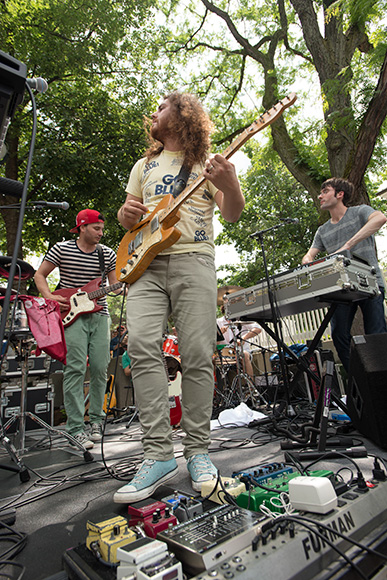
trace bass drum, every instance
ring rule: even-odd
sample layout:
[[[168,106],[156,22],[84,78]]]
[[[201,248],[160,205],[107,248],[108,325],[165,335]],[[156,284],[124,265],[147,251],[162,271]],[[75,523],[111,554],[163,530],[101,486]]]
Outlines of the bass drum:
[[[162,349],[165,354],[167,355],[171,355],[176,357],[180,357],[180,355],[178,347],[178,340],[176,336],[172,335],[169,335],[165,338]]]
[[[168,373],[168,389],[170,413],[170,422],[171,426],[175,427],[179,426],[182,414],[181,405],[181,385],[182,371],[180,361],[178,357],[164,355],[166,366]]]

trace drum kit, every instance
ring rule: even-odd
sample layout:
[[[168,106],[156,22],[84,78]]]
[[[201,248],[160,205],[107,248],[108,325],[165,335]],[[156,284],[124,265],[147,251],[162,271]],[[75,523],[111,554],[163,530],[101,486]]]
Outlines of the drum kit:
[[[178,372],[182,373],[181,364],[181,357],[179,351],[178,344],[178,340],[176,336],[166,334],[163,338],[163,345],[162,347],[163,357],[166,364],[168,377],[170,381],[175,381]]]
[[[12,460],[17,465],[10,467],[2,464],[2,468],[18,472],[22,482],[28,481],[30,477],[21,457],[27,450],[25,443],[27,417],[47,431],[50,435],[68,439],[71,444],[83,453],[85,461],[92,461],[92,455],[68,433],[55,429],[32,412],[27,410],[27,404],[29,377],[29,358],[32,354],[32,350],[35,344],[35,339],[29,327],[26,312],[22,301],[18,297],[18,292],[12,289],[11,294],[12,305],[8,312],[2,312],[2,316],[6,316],[5,330],[2,342],[0,366],[7,360],[8,349],[11,348],[20,367],[20,405],[4,423],[0,414],[0,442],[4,447]],[[34,270],[29,264],[17,259],[19,273],[13,280],[26,280],[34,276]],[[0,256],[0,276],[7,278],[11,258],[6,256]],[[3,383],[1,383],[1,407],[8,404]],[[15,425],[14,442],[8,436],[8,431]],[[0,305],[3,306],[1,298],[5,296],[7,288],[1,288],[0,293]]]
[[[267,401],[257,388],[252,379],[246,372],[244,366],[244,356],[243,343],[240,339],[242,325],[251,324],[249,321],[234,320],[225,323],[231,331],[232,335],[232,344],[225,344],[224,338],[218,326],[217,332],[217,349],[213,357],[215,387],[214,391],[213,412],[213,417],[216,418],[220,411],[238,406],[242,402],[253,408],[256,408],[261,405],[267,405]],[[228,285],[218,288],[217,305],[222,306],[224,302],[224,297],[234,292],[242,289],[242,287],[235,285]]]
[[[242,326],[250,323],[249,322],[236,320],[228,323],[227,324],[232,332],[233,338],[232,344],[236,346],[217,344],[217,350],[213,357],[215,383],[213,409],[213,418],[216,418],[220,411],[238,406],[241,402],[255,409],[262,405],[267,405],[267,402],[254,383],[252,379],[246,372],[244,366],[244,358],[243,341],[239,340]]]

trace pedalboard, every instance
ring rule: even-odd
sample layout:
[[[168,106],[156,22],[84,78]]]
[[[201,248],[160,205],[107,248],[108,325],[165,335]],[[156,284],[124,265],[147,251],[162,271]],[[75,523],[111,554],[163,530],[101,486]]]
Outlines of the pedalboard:
[[[151,538],[156,538],[157,534],[171,526],[175,526],[178,522],[176,517],[172,512],[172,508],[168,505],[166,503],[149,498],[149,499],[134,503],[128,506],[129,522],[129,527],[138,526],[143,528],[145,534]]]
[[[194,518],[170,528],[158,534],[157,539],[166,542],[169,548],[183,564],[184,570],[191,574],[197,574],[207,569],[218,562],[222,562],[237,551],[250,545],[254,537],[260,533],[261,526],[268,518],[259,514],[255,514],[250,511],[227,504],[218,506]]]
[[[247,547],[235,552],[190,580],[209,580],[220,579],[255,580],[259,578],[274,578],[278,580],[340,580],[359,577],[348,561],[358,566],[366,577],[381,580],[387,578],[386,558],[378,557],[351,543],[352,539],[371,549],[387,555],[387,482],[380,482],[365,495],[352,490],[340,496],[337,507],[326,514],[311,514],[297,513],[294,518],[285,516],[271,521],[263,532]],[[345,554],[346,560],[339,556],[339,550]],[[308,516],[303,526],[302,516]]]
[[[289,481],[301,475],[298,471],[295,472],[287,472],[267,483],[264,489],[260,487],[253,487],[241,494],[236,498],[236,502],[240,507],[257,512],[259,512],[261,504],[265,506],[273,512],[282,513],[283,509],[276,500],[281,492],[289,493]],[[326,470],[316,470],[309,473],[310,476],[317,477],[325,477],[333,479],[334,475],[332,471]]]
[[[172,494],[163,498],[162,497],[162,502],[171,507],[174,516],[175,515],[179,522],[185,522],[203,513],[203,505],[201,500],[196,498],[195,497],[179,491],[176,491]]]

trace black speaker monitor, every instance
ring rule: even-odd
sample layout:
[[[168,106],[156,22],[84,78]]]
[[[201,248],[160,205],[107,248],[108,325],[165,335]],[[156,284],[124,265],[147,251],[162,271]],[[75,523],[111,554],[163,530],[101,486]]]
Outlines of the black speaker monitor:
[[[350,355],[349,373],[347,391],[347,403],[348,413],[354,425],[359,432],[382,448],[387,450],[387,333],[381,334],[352,336]]]
[[[16,109],[23,99],[24,91],[27,69],[25,64],[19,61],[10,55],[0,50],[0,150],[3,145],[9,124],[13,117]]]

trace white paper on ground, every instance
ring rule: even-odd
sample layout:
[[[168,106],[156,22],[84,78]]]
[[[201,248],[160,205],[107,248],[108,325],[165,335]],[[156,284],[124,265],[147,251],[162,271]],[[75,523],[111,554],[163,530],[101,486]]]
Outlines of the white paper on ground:
[[[251,409],[244,403],[240,403],[238,406],[232,409],[226,409],[220,413],[218,419],[211,420],[211,430],[219,429],[223,427],[240,426],[248,426],[248,424],[255,420],[263,419],[267,416],[262,413]]]

